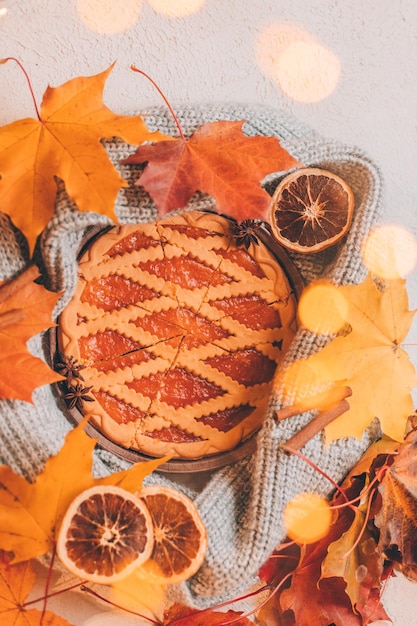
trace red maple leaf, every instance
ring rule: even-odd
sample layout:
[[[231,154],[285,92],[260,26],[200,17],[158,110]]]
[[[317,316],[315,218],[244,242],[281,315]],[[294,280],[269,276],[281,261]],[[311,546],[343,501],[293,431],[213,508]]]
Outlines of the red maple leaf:
[[[218,121],[204,124],[187,139],[183,137],[170,141],[161,141],[155,144],[142,145],[124,162],[140,164],[147,163],[144,171],[137,182],[151,195],[161,215],[186,206],[193,194],[197,191],[210,195],[215,198],[218,211],[232,216],[240,220],[250,218],[266,219],[271,199],[266,190],[262,188],[261,182],[267,175],[280,171],[285,171],[300,164],[280,144],[278,138],[260,136],[252,137],[245,135],[241,129],[245,121]]]

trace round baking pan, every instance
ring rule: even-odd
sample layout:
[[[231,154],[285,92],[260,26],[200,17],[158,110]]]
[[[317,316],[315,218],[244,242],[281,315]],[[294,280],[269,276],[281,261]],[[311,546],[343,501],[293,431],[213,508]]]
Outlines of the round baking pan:
[[[243,441],[231,450],[193,460],[174,458],[160,465],[158,471],[162,472],[182,474],[189,474],[197,472],[209,472],[234,463],[253,454],[256,448],[256,432],[251,437]],[[256,232],[256,236],[264,243],[285,271],[288,281],[298,301],[303,287],[301,276],[285,250],[274,238],[271,234],[268,225],[263,222],[259,222],[259,227]],[[97,445],[103,449],[112,453],[123,460],[133,463],[155,459],[134,449],[128,449],[113,442],[90,422],[85,429],[86,433],[97,440]],[[64,383],[55,383],[55,387],[62,402],[64,415],[75,425],[83,419],[84,415],[77,407],[70,408],[65,404],[64,395],[66,391]],[[93,242],[112,227],[90,227],[86,232],[78,255],[79,259]],[[49,347],[51,362],[55,363],[58,356],[57,326],[49,331]]]

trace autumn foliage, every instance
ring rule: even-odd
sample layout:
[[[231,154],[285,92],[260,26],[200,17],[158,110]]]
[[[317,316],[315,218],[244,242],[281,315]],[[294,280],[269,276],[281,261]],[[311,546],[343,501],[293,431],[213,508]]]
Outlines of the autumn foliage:
[[[301,538],[278,547],[258,573],[271,599],[261,602],[255,620],[261,626],[363,626],[373,621],[388,619],[381,597],[385,582],[395,568],[417,581],[417,490],[417,439],[411,392],[417,383],[415,370],[402,346],[416,312],[409,310],[405,281],[399,277],[378,285],[370,275],[360,284],[335,288],[337,292],[316,315],[316,321],[330,315],[329,329],[323,349],[280,372],[277,378],[279,389],[296,391],[291,403],[277,412],[277,420],[287,419],[307,410],[316,413],[306,429],[281,446],[292,454],[324,429],[327,442],[350,436],[360,438],[376,416],[385,435],[370,448],[330,499],[331,525],[322,537],[308,544]],[[189,137],[173,138],[148,130],[142,117],[116,115],[103,104],[103,90],[112,66],[96,76],[76,78],[57,88],[48,87],[35,118],[22,119],[0,128],[0,206],[27,238],[30,250],[54,213],[58,179],[80,211],[94,211],[117,221],[113,207],[119,190],[127,185],[107,155],[102,141],[116,136],[136,148],[126,163],[140,166],[143,171],[137,182],[149,193],[161,215],[186,206],[195,192],[212,195],[218,210],[241,220],[266,217],[271,201],[261,182],[269,173],[284,172],[301,164],[272,137],[250,137],[244,134],[244,120],[205,123]],[[0,469],[0,623],[5,626],[72,626],[46,608],[48,589],[41,610],[27,600],[36,577],[33,559],[49,554],[53,566],[57,532],[68,506],[79,493],[95,485],[115,485],[135,493],[145,477],[167,459],[134,464],[131,468],[99,479],[92,476],[94,441],[83,432],[88,417],[68,434],[59,452],[49,459],[33,484],[4,464]],[[27,340],[53,326],[52,314],[59,296],[43,288],[36,265],[30,265],[21,275],[0,285],[0,399],[32,400],[33,389],[63,379],[41,359],[30,354]],[[232,623],[242,626],[252,623],[244,613],[223,606],[199,611],[175,604],[149,622],[158,626],[218,626]],[[159,589],[159,609],[166,589]],[[117,597],[130,590],[117,588]],[[100,599],[99,592],[88,591]]]
[[[215,198],[217,210],[242,220],[248,218],[266,219],[270,204],[270,196],[260,183],[265,176],[275,171],[284,171],[299,164],[280,144],[277,138],[257,136],[249,137],[242,132],[243,121],[218,121],[204,124],[187,139],[182,137],[169,142],[163,141],[156,144],[140,146],[132,156],[127,159],[126,163],[147,164],[137,184],[143,186],[152,197],[161,215],[186,206],[194,193],[198,191],[208,194]]]
[[[336,297],[331,302],[344,304],[338,316],[341,322],[340,329],[322,349],[307,358],[298,360],[278,377],[277,385],[294,390],[296,411],[327,408],[333,397],[336,402],[345,401],[344,410],[327,424],[319,421],[319,428],[316,433],[325,428],[326,439],[328,443],[346,436],[360,438],[376,416],[385,434],[398,441],[403,441],[409,416],[413,411],[413,402],[411,393],[417,382],[416,372],[407,352],[401,347],[413,320],[416,311],[409,311],[405,280],[400,278],[387,281],[384,286],[378,286],[370,274],[362,283],[334,288]],[[325,303],[320,312],[325,324],[326,316],[334,320],[335,316],[329,303]],[[314,395],[315,390],[327,390],[320,394],[320,400]]]
[[[2,211],[10,215],[14,223],[26,236],[32,251],[37,237],[53,215],[57,191],[57,178],[64,182],[67,193],[81,211],[91,211],[108,216],[115,221],[114,204],[118,191],[127,184],[112,164],[100,140],[118,137],[131,144],[138,145],[147,140],[156,141],[166,137],[159,132],[149,132],[141,116],[123,116],[115,114],[103,103],[102,97],[106,79],[114,66],[110,66],[106,71],[91,77],[77,77],[58,87],[47,87],[37,118],[27,118],[16,121],[0,128],[0,206]]]
[[[372,446],[344,481],[331,500],[330,504],[334,511],[335,519],[328,533],[314,544],[306,545],[293,543],[278,549],[261,569],[260,576],[266,582],[272,583],[276,590],[260,614],[260,624],[284,624],[288,626],[309,626],[313,623],[318,626],[361,626],[377,620],[390,620],[383,607],[381,594],[386,580],[392,571],[393,563],[388,559],[380,542],[378,529],[375,523],[375,518],[381,506],[378,488],[383,488],[387,471],[401,445],[385,438]]]
[[[21,564],[13,566],[10,564],[6,554],[0,554],[0,621],[3,626],[41,626],[72,626],[65,619],[52,612],[33,607],[31,602],[27,602],[27,598],[36,580],[36,573],[33,561],[27,561]]]

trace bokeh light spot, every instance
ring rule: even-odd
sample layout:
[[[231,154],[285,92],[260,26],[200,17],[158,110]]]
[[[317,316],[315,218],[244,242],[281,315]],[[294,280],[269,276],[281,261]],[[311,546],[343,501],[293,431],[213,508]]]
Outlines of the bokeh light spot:
[[[82,20],[89,29],[101,34],[113,34],[124,31],[131,27],[137,20],[141,10],[142,0],[77,0],[77,13]]]
[[[338,84],[341,68],[340,63],[336,55],[330,50],[316,41],[309,32],[287,23],[271,25],[262,33],[257,43],[257,59],[262,70],[277,82],[282,91],[289,97],[299,102],[316,102],[324,99],[332,93]]]
[[[313,543],[324,537],[329,531],[332,521],[333,513],[327,500],[317,494],[305,492],[299,494],[288,503],[284,510],[283,519],[288,537],[298,543],[305,544]]]
[[[319,410],[325,410],[334,404],[340,401],[340,387],[326,377],[326,373],[318,369],[317,364],[314,368],[310,366],[308,359],[302,358],[294,361],[284,368],[278,371],[277,375],[274,381],[274,388],[285,406],[289,406],[293,405],[297,406],[300,413],[304,410],[309,410],[313,408]],[[312,398],[314,402],[312,407]]]
[[[309,32],[289,22],[273,23],[263,30],[257,41],[256,54],[258,63],[262,71],[268,76],[276,80],[277,76],[277,64],[278,60],[287,47],[292,43],[299,41],[310,41],[312,38]]]
[[[338,288],[333,283],[321,281],[311,285],[304,290],[299,301],[298,313],[301,324],[308,330],[315,333],[322,334],[333,334],[338,332],[344,325],[347,319],[348,311],[348,305],[346,300]]]
[[[383,279],[394,279],[400,277],[404,278],[413,271],[417,264],[417,241],[413,234],[407,229],[397,224],[384,224],[374,229],[369,235],[362,249],[362,257],[365,264],[370,272]]]
[[[148,0],[149,4],[155,12],[160,13],[168,17],[184,17],[192,14],[198,11],[204,4],[206,0]]]
[[[277,70],[277,79],[283,92],[294,100],[302,102],[316,102],[324,99],[332,93],[337,85],[340,73],[340,64],[336,56],[329,50],[318,44],[307,42],[297,42],[290,45],[283,53],[278,61]]]

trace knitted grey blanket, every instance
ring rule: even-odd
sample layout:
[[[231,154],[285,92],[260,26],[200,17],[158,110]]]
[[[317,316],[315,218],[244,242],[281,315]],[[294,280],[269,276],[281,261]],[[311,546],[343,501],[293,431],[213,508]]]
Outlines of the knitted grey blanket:
[[[272,397],[264,425],[257,437],[257,450],[251,457],[214,472],[202,489],[189,489],[207,527],[209,544],[206,560],[199,572],[192,579],[175,591],[185,601],[200,608],[238,594],[255,580],[257,570],[283,538],[282,512],[287,502],[299,492],[310,490],[327,496],[332,488],[328,481],[297,457],[289,456],[280,449],[280,442],[286,440],[312,417],[308,413],[278,424],[273,417],[274,410],[279,408],[279,398]],[[357,149],[323,138],[284,113],[266,107],[230,105],[179,106],[176,111],[186,134],[190,134],[205,122],[220,120],[247,120],[243,130],[249,135],[276,136],[290,153],[305,165],[325,168],[344,178],[354,192],[356,205],[352,227],[343,243],[316,255],[291,257],[306,283],[324,275],[339,284],[359,283],[367,274],[361,260],[360,248],[366,234],[378,219],[381,200],[381,176],[374,163]],[[58,451],[70,426],[52,387],[46,386],[35,390],[33,404],[17,401],[0,400],[0,460],[32,481],[42,469],[47,458]],[[41,236],[35,258],[50,289],[65,292],[54,311],[57,316],[69,300],[75,287],[77,269],[76,258],[86,227],[110,223],[107,218],[94,213],[79,213],[60,186],[55,215]],[[132,184],[141,168],[119,164],[120,160],[132,153],[134,148],[116,140],[106,142],[106,148],[113,163],[131,185],[120,191],[115,211],[121,223],[150,221],[156,217],[155,207],[143,189]],[[321,434],[310,441],[302,452],[339,483],[379,432],[376,425],[371,427],[362,441],[346,438],[326,446]],[[6,216],[0,213],[0,279],[8,279],[19,273],[29,260],[25,241]],[[307,356],[321,348],[321,338],[301,329],[293,342],[288,361]],[[169,113],[163,108],[155,108],[145,117],[148,128],[175,135],[176,127]],[[128,466],[109,452],[96,449],[94,471],[98,476]],[[31,353],[48,360],[47,333],[29,340]],[[194,209],[214,208],[213,199],[196,193],[189,205]],[[263,183],[271,193],[285,172],[276,172]],[[167,481],[166,475],[151,475],[150,482]]]

